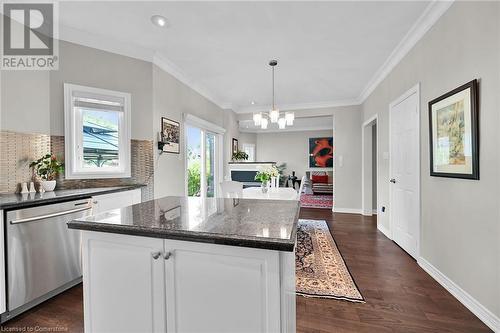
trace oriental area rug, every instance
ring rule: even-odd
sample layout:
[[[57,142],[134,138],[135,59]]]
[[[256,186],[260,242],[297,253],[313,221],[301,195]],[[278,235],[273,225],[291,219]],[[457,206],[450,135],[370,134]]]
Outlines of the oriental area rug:
[[[299,220],[297,234],[296,259],[296,294],[308,297],[327,298],[364,303],[364,299],[356,285],[332,237],[327,224],[325,220]]]

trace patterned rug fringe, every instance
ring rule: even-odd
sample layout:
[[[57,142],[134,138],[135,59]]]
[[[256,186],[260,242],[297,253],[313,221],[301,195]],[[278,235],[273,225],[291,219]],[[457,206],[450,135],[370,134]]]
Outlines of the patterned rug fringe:
[[[313,298],[332,299],[346,301],[364,304],[366,301],[358,299],[354,299],[346,297],[338,296],[318,295],[313,295],[305,293],[297,292],[296,291],[296,295],[307,298]]]

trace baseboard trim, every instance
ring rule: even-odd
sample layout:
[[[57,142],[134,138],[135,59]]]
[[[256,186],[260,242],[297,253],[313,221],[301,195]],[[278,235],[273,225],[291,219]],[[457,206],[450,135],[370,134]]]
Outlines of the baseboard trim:
[[[417,262],[423,269],[449,292],[475,315],[486,325],[495,332],[500,333],[500,318],[498,317],[485,307],[479,302],[450,279],[441,272],[424,258],[420,257]]]
[[[333,211],[337,213],[341,213],[358,214],[362,214],[362,210],[361,209],[347,208],[339,208],[334,206],[334,207]]]
[[[383,224],[377,223],[377,229],[381,232],[388,238],[392,240],[392,238],[391,238],[389,230],[382,225]]]

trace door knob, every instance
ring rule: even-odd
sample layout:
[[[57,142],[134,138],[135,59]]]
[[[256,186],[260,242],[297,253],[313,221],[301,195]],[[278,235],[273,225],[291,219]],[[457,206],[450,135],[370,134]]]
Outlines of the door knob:
[[[159,252],[155,252],[151,253],[151,254],[153,258],[154,259],[156,260],[160,257],[161,253],[162,252],[157,251]]]
[[[391,180],[390,178],[390,182],[394,184],[396,183],[396,181],[393,177]]]
[[[165,252],[163,255],[164,260],[168,260],[171,256],[171,252]]]

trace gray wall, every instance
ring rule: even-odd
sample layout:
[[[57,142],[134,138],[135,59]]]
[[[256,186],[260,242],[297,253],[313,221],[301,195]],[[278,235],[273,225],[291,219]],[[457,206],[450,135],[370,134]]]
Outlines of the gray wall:
[[[223,161],[224,159],[224,176],[226,179],[230,179],[228,167],[228,163],[232,158],[232,139],[234,138],[239,140],[240,136],[239,128],[237,118],[235,113],[231,110],[225,110],[224,117],[223,116],[224,122],[224,127],[226,131],[224,138],[224,145],[227,149],[224,152]],[[239,142],[239,149],[242,148],[240,140]]]
[[[332,168],[309,168],[309,147],[309,138],[318,137],[328,137],[333,136],[333,131],[324,130],[322,131],[307,131],[287,132],[265,133],[259,133],[256,135],[258,151],[256,156],[258,161],[274,161],[279,164],[284,162],[288,165],[284,174],[289,175],[295,170],[296,176],[300,178],[305,175],[305,171],[314,170],[332,170]]]
[[[455,2],[452,6],[376,89],[362,106],[365,120],[377,113],[379,138],[379,202],[388,208],[387,213],[378,215],[378,220],[385,228],[389,228],[389,160],[382,159],[381,155],[389,150],[389,134],[388,112],[389,104],[417,83],[421,83],[421,212],[421,256],[496,315],[500,316],[500,216],[499,137],[500,45],[500,2]],[[429,177],[429,149],[428,102],[474,78],[480,79],[480,181],[476,181]]]
[[[375,123],[372,127],[372,210],[376,210],[377,208],[377,176],[376,178],[377,172],[377,162],[376,158],[377,154],[377,145],[376,141],[377,133],[377,127]]]

